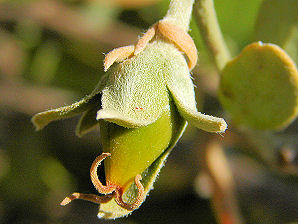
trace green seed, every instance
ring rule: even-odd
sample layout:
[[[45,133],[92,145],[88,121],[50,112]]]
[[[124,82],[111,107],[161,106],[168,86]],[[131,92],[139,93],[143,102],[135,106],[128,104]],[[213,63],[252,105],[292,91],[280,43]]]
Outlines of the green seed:
[[[178,134],[177,131],[181,129],[178,126],[181,118],[172,102],[169,108],[166,109],[158,120],[150,125],[139,128],[130,128],[130,129],[102,120],[100,123],[101,139],[104,152],[110,152],[112,156],[105,160],[105,172],[107,181],[118,186],[125,188],[132,183],[136,175],[141,173],[154,162],[169,145],[174,137]]]

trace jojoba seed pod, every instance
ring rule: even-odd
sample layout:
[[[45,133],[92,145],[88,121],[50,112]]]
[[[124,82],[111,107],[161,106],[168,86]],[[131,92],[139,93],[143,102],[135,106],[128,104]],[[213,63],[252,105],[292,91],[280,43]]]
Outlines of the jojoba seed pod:
[[[110,184],[122,187],[123,189],[133,182],[136,175],[141,173],[154,162],[167,147],[168,147],[172,140],[178,134],[179,126],[181,117],[177,111],[175,106],[172,101],[167,109],[166,108],[160,118],[155,122],[147,126],[136,128],[126,128],[113,123],[102,120],[100,122],[100,128],[101,140],[104,152],[112,153],[110,157],[105,159],[104,163],[106,179]]]

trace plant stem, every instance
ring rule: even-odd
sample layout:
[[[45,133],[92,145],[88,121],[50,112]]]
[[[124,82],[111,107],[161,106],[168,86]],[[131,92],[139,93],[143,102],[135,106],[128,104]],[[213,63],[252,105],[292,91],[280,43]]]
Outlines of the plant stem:
[[[242,218],[237,200],[235,194],[235,185],[231,169],[230,169],[228,160],[224,152],[222,145],[218,141],[214,140],[207,143],[204,155],[206,164],[205,168],[209,175],[213,184],[213,194],[212,201],[214,210],[218,219],[218,223],[223,224],[231,223],[232,224],[242,224],[244,223]]]
[[[206,45],[212,56],[218,71],[221,71],[226,64],[231,58],[230,53],[227,47],[220,29],[217,19],[216,12],[215,12],[213,0],[196,0],[194,11],[196,18],[197,23],[203,39]]]
[[[166,15],[163,19],[163,21],[167,21],[181,28],[186,31],[188,31],[189,27],[189,23],[191,18],[192,13],[192,9],[194,1],[195,0],[171,0],[169,7],[169,8]]]

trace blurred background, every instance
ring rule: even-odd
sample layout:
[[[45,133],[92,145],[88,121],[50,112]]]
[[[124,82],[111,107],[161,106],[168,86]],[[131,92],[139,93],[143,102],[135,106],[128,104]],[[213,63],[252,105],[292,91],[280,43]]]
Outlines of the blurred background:
[[[30,119],[35,113],[72,103],[91,92],[103,73],[102,61],[105,53],[117,47],[133,44],[146,29],[165,15],[169,2],[168,0],[40,0],[0,0],[0,224],[77,223],[120,223],[127,224],[150,223],[217,223],[214,211],[218,203],[216,194],[208,173],[212,166],[204,156],[205,149],[213,137],[199,130],[189,127],[181,140],[171,154],[156,183],[154,189],[141,207],[127,218],[113,221],[100,220],[96,217],[98,206],[84,201],[76,201],[65,207],[58,205],[64,197],[75,191],[85,193],[96,193],[89,176],[89,169],[94,159],[101,151],[98,130],[78,139],[74,131],[78,118],[54,122],[41,131],[36,133]],[[297,151],[298,141],[297,120],[286,129],[277,133],[263,133],[267,141],[258,141],[259,132],[255,132],[244,136],[241,131],[231,125],[224,137],[217,138],[225,147],[219,147],[218,155],[223,157],[224,168],[219,170],[218,175],[227,176],[232,183],[228,191],[233,195],[228,195],[244,223],[280,224],[298,222]],[[234,55],[238,54],[243,47],[254,40],[253,32],[262,0],[215,0],[217,15],[226,40]],[[217,116],[224,116],[229,124],[229,117],[222,109],[216,97],[218,77],[199,35],[195,22],[191,23],[191,34],[195,41],[199,52],[199,64],[193,72],[199,110]],[[289,45],[288,53],[296,60],[297,46]]]

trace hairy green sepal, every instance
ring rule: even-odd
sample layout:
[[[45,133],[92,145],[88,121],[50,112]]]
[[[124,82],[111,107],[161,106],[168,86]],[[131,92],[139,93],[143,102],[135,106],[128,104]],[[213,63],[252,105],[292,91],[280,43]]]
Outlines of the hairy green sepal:
[[[78,102],[71,105],[39,113],[31,118],[38,131],[52,121],[71,117],[84,112],[77,128],[77,134],[80,136],[86,133],[90,130],[97,124],[97,120],[103,119],[127,128],[136,128],[148,125],[156,121],[169,106],[169,97],[173,98],[180,114],[183,117],[195,126],[209,132],[223,132],[226,128],[226,124],[223,119],[202,114],[197,111],[193,84],[190,75],[185,58],[173,44],[158,40],[150,44],[143,52],[136,56],[112,67],[98,85],[94,92]],[[95,119],[91,119],[96,110],[97,112]]]

